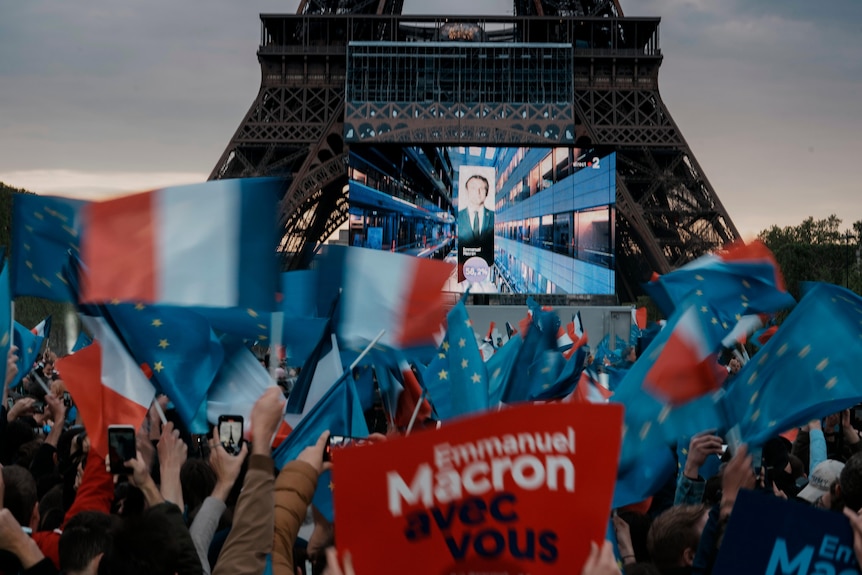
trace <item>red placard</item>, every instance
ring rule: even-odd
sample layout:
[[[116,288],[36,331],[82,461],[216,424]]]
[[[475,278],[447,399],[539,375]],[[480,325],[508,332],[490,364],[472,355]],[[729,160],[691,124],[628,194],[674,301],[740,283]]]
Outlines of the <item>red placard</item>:
[[[333,470],[336,540],[339,551],[350,551],[357,574],[402,573],[437,575],[467,575],[474,573],[525,575],[580,572],[592,541],[601,542],[605,537],[618,463],[622,423],[622,405],[569,404],[523,405],[455,422],[436,430],[372,445],[344,449],[333,455]]]

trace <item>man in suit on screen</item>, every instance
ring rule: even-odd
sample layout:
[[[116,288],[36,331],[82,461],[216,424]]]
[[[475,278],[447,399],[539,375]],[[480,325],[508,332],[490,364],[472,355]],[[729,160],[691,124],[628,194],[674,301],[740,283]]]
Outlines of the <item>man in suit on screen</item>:
[[[478,256],[483,258],[491,265],[493,261],[494,225],[494,212],[485,207],[485,201],[489,192],[489,182],[484,176],[476,174],[468,178],[464,186],[465,207],[459,211],[457,221],[458,240],[462,256]],[[464,252],[469,249],[469,253]]]

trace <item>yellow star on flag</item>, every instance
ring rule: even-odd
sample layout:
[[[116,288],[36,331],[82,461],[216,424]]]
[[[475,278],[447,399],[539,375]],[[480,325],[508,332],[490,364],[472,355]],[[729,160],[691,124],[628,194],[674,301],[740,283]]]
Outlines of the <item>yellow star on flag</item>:
[[[448,372],[445,370],[441,370],[438,374],[438,378],[441,380],[449,379],[448,378]]]
[[[163,325],[162,321],[160,319],[156,318],[151,322],[151,326],[155,327],[159,327]]]
[[[164,368],[163,362],[161,361],[157,361],[154,365],[153,369],[157,372],[161,372]]]
[[[162,348],[163,349],[167,348],[170,345],[167,339],[160,339],[159,342],[158,347]]]

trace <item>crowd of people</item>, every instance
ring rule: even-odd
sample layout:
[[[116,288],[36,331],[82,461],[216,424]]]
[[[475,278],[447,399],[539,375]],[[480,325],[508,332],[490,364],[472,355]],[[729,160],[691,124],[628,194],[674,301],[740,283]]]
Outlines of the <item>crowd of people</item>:
[[[270,443],[283,417],[283,404],[297,373],[289,371],[278,372],[282,385],[269,388],[253,406],[250,421],[251,439],[233,456],[224,449],[216,426],[206,438],[192,438],[161,396],[137,433],[136,456],[126,462],[126,473],[111,474],[103,456],[91,449],[89,430],[84,428],[60,375],[52,369],[54,357],[47,354],[15,391],[5,386],[0,414],[0,462],[3,466],[0,491],[0,573],[53,574],[260,574],[354,574],[349,551],[339,557],[334,548],[334,526],[310,506],[319,475],[333,464],[324,460],[328,432],[281,469],[275,469]],[[582,575],[711,573],[740,490],[757,490],[847,516],[855,534],[854,551],[862,564],[862,441],[849,409],[798,429],[794,441],[777,437],[762,447],[762,465],[757,467],[744,445],[732,453],[725,439],[709,431],[691,438],[677,476],[645,502],[612,511],[615,541],[594,542]],[[7,362],[7,385],[17,373],[14,347]],[[307,538],[300,537],[301,527],[313,521]],[[704,478],[703,469],[717,469]],[[168,412],[164,424],[159,411]]]

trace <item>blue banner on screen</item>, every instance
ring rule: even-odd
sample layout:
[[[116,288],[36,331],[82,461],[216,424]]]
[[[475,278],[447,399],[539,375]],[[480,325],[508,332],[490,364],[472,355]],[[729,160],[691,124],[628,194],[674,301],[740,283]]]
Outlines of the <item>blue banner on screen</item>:
[[[714,575],[736,575],[742,573],[772,575],[788,574],[801,575],[828,573],[848,575],[858,573],[858,566],[853,549],[853,533],[848,520],[843,514],[814,508],[800,503],[786,501],[770,494],[741,490],[736,500],[713,572]]]
[[[614,151],[597,149],[518,147],[446,147],[388,144],[369,145],[353,144],[349,156],[349,228],[345,243],[449,261],[459,265],[444,289],[454,292],[541,294],[611,295],[615,294],[615,233],[616,157]]]

